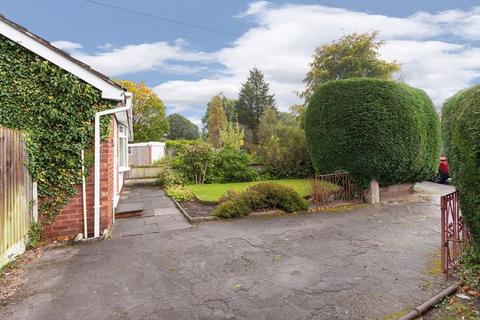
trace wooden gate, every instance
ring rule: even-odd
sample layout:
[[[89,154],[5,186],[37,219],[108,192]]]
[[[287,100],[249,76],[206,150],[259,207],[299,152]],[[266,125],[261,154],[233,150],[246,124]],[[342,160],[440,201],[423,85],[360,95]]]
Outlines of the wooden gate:
[[[12,246],[16,247],[13,251],[17,253],[23,246],[23,240],[27,233],[31,222],[30,204],[32,199],[31,184],[26,165],[27,158],[24,137],[22,133],[18,131],[0,127],[0,265],[10,258]]]

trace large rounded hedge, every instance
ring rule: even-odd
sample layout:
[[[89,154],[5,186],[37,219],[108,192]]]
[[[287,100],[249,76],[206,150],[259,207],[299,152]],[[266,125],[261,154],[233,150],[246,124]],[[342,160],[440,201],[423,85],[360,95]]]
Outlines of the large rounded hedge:
[[[477,248],[480,248],[480,86],[476,86],[459,93],[447,100],[443,107],[442,114],[442,132],[445,150],[449,165],[450,172],[454,184],[460,192],[460,199],[463,216],[472,233]]]
[[[318,88],[309,103],[306,114],[306,133],[309,150],[315,168],[318,173],[332,173],[338,171],[348,171],[365,187],[371,179],[375,179],[382,185],[420,181],[432,176],[437,171],[440,148],[440,131],[439,118],[431,101],[425,92],[402,83],[384,80],[367,78],[355,78],[328,82]]]

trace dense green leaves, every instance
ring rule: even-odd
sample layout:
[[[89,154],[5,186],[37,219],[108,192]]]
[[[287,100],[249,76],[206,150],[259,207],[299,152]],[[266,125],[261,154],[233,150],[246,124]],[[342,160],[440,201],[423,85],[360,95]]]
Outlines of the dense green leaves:
[[[256,68],[253,68],[250,72],[249,76],[246,82],[242,85],[236,105],[236,108],[238,116],[238,122],[248,129],[247,139],[249,143],[257,143],[257,132],[261,116],[268,107],[275,108],[275,104],[274,95],[269,93],[269,85],[265,80],[262,72]]]
[[[311,161],[308,153],[304,130],[302,127],[302,117],[288,113],[278,112],[272,108],[268,108],[261,117],[259,128],[259,136],[258,157],[264,166],[265,172],[269,177],[282,178],[302,178],[308,176],[312,171]]]
[[[263,182],[248,188],[247,190],[239,194],[231,194],[227,200],[219,205],[213,212],[213,215],[224,218],[231,218],[244,216],[254,211],[272,209],[279,209],[288,212],[294,212],[308,209],[308,202],[300,196],[296,191],[288,187],[278,184],[270,182]]]
[[[466,222],[472,233],[477,253],[480,248],[480,86],[476,86],[460,92],[446,101],[443,107],[442,114],[442,131],[444,146],[449,164],[450,174],[455,185],[460,192],[460,197],[462,212]]]
[[[378,32],[359,34],[355,33],[347,35],[332,43],[324,45],[316,49],[314,54],[312,63],[304,81],[306,82],[306,90],[300,95],[308,101],[314,92],[316,87],[327,81],[345,79],[355,77],[368,77],[384,79],[391,79],[393,74],[400,70],[400,65],[395,62],[389,62],[379,59],[379,48],[385,43],[376,39]]]
[[[191,140],[199,138],[199,128],[193,123],[185,117],[177,113],[175,113],[168,116],[167,119],[169,123],[169,132],[167,138],[173,140],[182,139]]]
[[[4,37],[0,35],[0,126],[21,130],[26,133],[29,159],[28,168],[33,180],[38,181],[40,200],[40,208],[44,221],[51,221],[76,191],[75,186],[81,182],[81,150],[86,148],[89,164],[92,160],[91,149],[93,142],[93,120],[95,112],[109,108],[108,103],[102,99],[99,91],[73,75],[52,64]],[[102,125],[104,135],[108,134],[109,118],[105,116],[106,121]]]
[[[381,185],[389,185],[397,183],[420,181],[434,174],[437,170],[440,147],[440,133],[438,116],[430,99],[423,91],[410,87],[405,84],[384,80],[364,78],[357,78],[327,82],[318,88],[310,101],[306,114],[306,133],[309,150],[316,171],[320,173],[331,173],[342,170],[349,171],[365,185],[372,179],[377,179]]]

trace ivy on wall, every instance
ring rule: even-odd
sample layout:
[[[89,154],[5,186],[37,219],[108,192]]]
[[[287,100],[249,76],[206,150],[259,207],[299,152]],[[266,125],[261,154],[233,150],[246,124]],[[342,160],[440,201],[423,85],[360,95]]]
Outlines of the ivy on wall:
[[[33,180],[38,182],[40,202],[39,209],[43,222],[52,222],[58,213],[75,193],[76,187],[81,181],[81,150],[85,148],[87,169],[93,162],[93,144],[94,130],[93,121],[95,113],[110,108],[109,103],[101,98],[101,92],[70,73],[47,61],[19,45],[0,35],[0,125],[9,128],[21,130],[25,133],[29,159],[28,168]],[[102,138],[108,137],[111,118],[106,116],[102,124]]]

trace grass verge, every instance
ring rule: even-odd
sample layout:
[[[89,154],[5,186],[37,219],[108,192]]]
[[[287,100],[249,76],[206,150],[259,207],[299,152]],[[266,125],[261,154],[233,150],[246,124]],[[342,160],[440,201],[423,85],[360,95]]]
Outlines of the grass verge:
[[[257,181],[251,182],[230,183],[214,184],[207,184],[187,185],[188,189],[193,193],[198,200],[208,202],[218,202],[221,197],[229,191],[241,192],[245,190],[249,187],[264,182],[273,182],[294,189],[300,196],[305,197],[311,194],[312,192],[311,180],[307,179],[284,179],[280,180]]]

